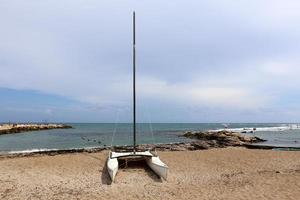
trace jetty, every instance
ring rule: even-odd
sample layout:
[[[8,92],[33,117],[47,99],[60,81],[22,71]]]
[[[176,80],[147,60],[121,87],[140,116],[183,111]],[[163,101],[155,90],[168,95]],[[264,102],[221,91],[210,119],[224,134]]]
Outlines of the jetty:
[[[31,123],[27,124],[0,124],[0,135],[7,134],[19,133],[23,132],[34,131],[46,130],[51,129],[63,129],[72,128],[72,126],[64,124],[34,124]]]

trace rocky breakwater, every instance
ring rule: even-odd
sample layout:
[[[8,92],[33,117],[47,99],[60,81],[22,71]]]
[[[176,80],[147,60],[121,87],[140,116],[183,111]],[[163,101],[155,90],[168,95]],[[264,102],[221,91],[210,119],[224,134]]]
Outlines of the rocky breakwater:
[[[244,136],[239,133],[228,131],[224,131],[212,132],[208,131],[204,132],[200,131],[188,131],[183,134],[184,137],[187,137],[193,139],[197,139],[194,141],[189,143],[191,149],[200,149],[217,148],[221,148],[231,146],[246,146],[250,144],[262,142],[266,141],[262,139],[257,137],[252,137]]]
[[[71,128],[73,127],[68,125],[62,124],[4,124],[0,125],[0,135],[6,134],[10,134],[23,132],[32,131],[46,130],[51,129],[64,129]]]

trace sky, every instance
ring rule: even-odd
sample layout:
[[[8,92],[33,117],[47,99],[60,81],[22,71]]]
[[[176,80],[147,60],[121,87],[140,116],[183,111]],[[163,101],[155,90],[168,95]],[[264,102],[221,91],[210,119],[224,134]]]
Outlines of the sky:
[[[1,0],[0,5],[0,121],[29,122],[132,122],[132,12],[136,10],[137,58],[137,121],[143,122],[300,122],[300,78],[300,25],[300,2],[295,0],[202,0],[173,1],[139,0],[62,0],[29,0],[25,1],[15,0]]]

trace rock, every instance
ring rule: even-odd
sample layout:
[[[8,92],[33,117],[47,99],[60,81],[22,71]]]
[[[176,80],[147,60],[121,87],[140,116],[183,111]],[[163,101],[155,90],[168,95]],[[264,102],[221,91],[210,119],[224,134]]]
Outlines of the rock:
[[[197,142],[192,142],[191,145],[193,148],[193,149],[197,150],[202,149],[209,149],[210,147],[211,146],[207,143],[202,141],[195,141]]]
[[[212,147],[216,148],[216,147],[220,148],[230,146],[243,146],[246,144],[261,142],[266,141],[257,137],[251,137],[243,136],[238,133],[224,130],[225,131],[211,132],[208,131],[204,132],[200,131],[196,132],[189,131],[184,133],[183,136],[186,137],[197,140],[197,143],[192,143],[196,149],[206,149]]]

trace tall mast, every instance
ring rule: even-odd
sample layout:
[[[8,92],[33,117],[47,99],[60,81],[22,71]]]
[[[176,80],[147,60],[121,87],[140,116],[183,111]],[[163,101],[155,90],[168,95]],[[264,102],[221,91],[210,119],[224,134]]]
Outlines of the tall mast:
[[[133,13],[133,138],[134,154],[136,151],[136,95],[135,78],[135,73],[136,63],[135,58],[136,60],[135,51],[135,10]]]

